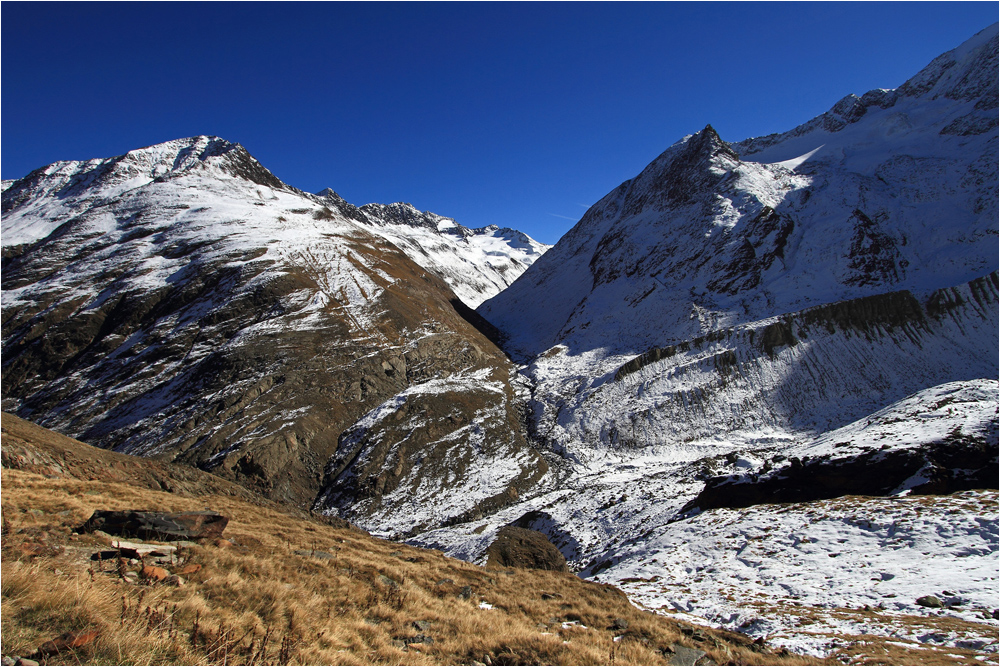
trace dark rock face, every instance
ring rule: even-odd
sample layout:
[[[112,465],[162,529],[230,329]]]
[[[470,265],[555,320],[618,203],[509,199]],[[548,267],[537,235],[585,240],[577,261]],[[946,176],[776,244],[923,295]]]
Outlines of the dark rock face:
[[[500,530],[495,541],[486,549],[487,567],[507,568],[512,567],[561,571],[568,571],[565,559],[544,534],[537,531],[511,526],[506,526]]]
[[[101,530],[107,533],[120,536],[162,540],[191,540],[220,537],[228,523],[229,518],[212,511],[172,513],[133,510],[125,511],[96,510],[92,516],[80,528],[80,532],[91,532]]]
[[[883,496],[892,492],[920,471],[925,480],[911,489],[914,494],[948,494],[964,490],[1000,487],[998,468],[998,442],[994,440],[953,434],[943,441],[925,447],[888,451],[877,450],[854,457],[835,459],[828,457],[807,460],[792,459],[789,465],[755,478],[725,476],[709,479],[703,491],[680,511],[682,515],[696,508],[703,510],[725,507],[739,508],[768,503],[794,503],[834,498],[847,495]]]
[[[849,273],[844,282],[849,285],[860,286],[897,283],[905,277],[905,270],[909,262],[902,258],[893,238],[882,229],[886,222],[884,215],[873,219],[856,208],[852,216],[854,232],[851,241],[848,266]]]

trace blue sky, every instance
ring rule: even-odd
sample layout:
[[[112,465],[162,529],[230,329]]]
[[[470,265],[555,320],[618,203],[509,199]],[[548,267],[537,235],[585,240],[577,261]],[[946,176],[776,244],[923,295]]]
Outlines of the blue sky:
[[[791,128],[824,111],[846,94],[897,86],[933,59],[997,20],[997,2],[789,3],[385,3],[4,3],[0,5],[1,165],[3,178],[16,178],[52,161],[114,156],[135,148],[185,136],[211,133],[242,144],[283,181],[310,192],[331,187],[352,203],[407,201],[472,227],[494,224],[518,228],[545,242],[554,243],[591,205],[677,140],[710,124],[731,141]]]

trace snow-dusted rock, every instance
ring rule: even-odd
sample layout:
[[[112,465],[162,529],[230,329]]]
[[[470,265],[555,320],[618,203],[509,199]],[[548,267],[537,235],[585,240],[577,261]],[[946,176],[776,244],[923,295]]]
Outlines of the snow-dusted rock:
[[[467,228],[448,218],[428,212],[420,212],[410,204],[396,203],[391,205],[367,204],[359,209],[377,228],[377,232],[386,237],[415,261],[443,278],[463,302],[472,308],[476,308],[485,300],[497,294],[508,286],[549,248],[519,231],[494,225],[473,229]]]

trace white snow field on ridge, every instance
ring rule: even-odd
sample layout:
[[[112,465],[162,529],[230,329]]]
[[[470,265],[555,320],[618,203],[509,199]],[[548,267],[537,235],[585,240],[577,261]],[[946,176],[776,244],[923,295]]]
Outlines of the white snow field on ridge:
[[[263,223],[255,237],[251,229],[220,229],[209,224],[202,225],[205,239],[237,234],[230,245],[260,246],[272,227],[286,230],[293,237],[304,240],[323,235],[324,227],[336,226],[331,217],[313,217],[326,205],[343,214],[348,226],[360,224],[365,231],[384,237],[420,265],[442,277],[466,304],[473,307],[502,290],[550,247],[515,230],[493,226],[470,230],[449,218],[418,210],[409,204],[367,204],[359,209],[349,204],[329,188],[314,196],[291,187],[269,175],[272,184],[259,186],[249,201],[242,201],[238,211],[232,208],[236,200],[244,199],[239,187],[231,187],[218,199],[206,198],[205,205],[210,207],[221,225],[240,216]],[[175,177],[204,178],[204,188],[189,182],[179,201],[200,192],[203,198],[220,185],[219,177],[233,179],[237,174],[227,172],[226,155],[234,145],[216,137],[203,136],[171,141],[139,149],[117,158],[58,162],[45,167],[45,190],[24,193],[19,196],[33,203],[3,216],[3,246],[14,246],[41,241],[92,202],[111,202],[126,193],[140,194],[143,187]],[[205,211],[174,214],[182,221]],[[16,182],[9,179],[3,183],[4,191]],[[266,170],[249,156],[258,171]]]

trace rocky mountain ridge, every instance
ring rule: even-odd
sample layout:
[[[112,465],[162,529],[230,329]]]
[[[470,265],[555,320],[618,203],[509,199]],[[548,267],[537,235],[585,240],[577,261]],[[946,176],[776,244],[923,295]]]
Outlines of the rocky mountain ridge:
[[[353,498],[379,502],[383,495],[420,486],[422,496],[450,498],[421,525],[437,525],[464,513],[501,505],[544,473],[547,466],[525,438],[515,371],[504,355],[467,320],[476,318],[431,267],[420,266],[384,235],[371,210],[365,215],[333,195],[308,195],[282,183],[239,146],[214,137],[196,137],[137,150],[110,160],[55,163],[12,184],[3,192],[3,386],[5,407],[33,420],[116,451],[190,463],[277,499],[308,507],[333,482],[353,485]],[[405,447],[382,448],[327,478],[345,431],[385,402],[409,414]],[[439,268],[451,258],[469,268],[457,276],[480,280],[475,264],[454,254],[458,245],[446,235],[432,232],[412,241],[410,250],[433,241]],[[465,461],[462,474],[440,470],[444,450],[449,462]],[[502,471],[488,472],[496,458],[507,464]],[[444,386],[465,396],[452,402]],[[492,246],[502,256],[502,239]]]

